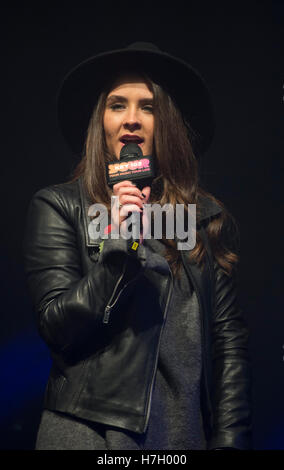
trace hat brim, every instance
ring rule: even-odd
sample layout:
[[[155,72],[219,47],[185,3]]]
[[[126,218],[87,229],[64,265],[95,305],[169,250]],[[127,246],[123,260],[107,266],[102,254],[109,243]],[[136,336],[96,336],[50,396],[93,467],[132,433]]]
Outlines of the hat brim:
[[[211,143],[214,133],[214,112],[209,92],[203,80],[197,71],[184,61],[161,51],[119,49],[114,51],[99,54],[88,59],[77,66],[64,78],[57,97],[58,124],[64,137],[74,153],[78,155],[82,154],[89,121],[99,96],[108,81],[113,78],[122,70],[140,69],[145,73],[155,82],[161,85],[171,96],[188,122],[196,135],[193,144],[194,151],[197,155],[205,152]]]

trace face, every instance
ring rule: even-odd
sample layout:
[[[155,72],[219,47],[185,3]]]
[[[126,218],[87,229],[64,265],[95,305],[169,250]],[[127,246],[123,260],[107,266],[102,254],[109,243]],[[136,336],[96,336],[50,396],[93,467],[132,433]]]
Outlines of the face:
[[[142,77],[129,75],[122,77],[116,81],[107,97],[103,121],[106,143],[109,151],[119,159],[121,149],[126,143],[133,142],[138,144],[142,151],[143,155],[151,155],[153,148],[154,125],[153,102],[153,94]]]

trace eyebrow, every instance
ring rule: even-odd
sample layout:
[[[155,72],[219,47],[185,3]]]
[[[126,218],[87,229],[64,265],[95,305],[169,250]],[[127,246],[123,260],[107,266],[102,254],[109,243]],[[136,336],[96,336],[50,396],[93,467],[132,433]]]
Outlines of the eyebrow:
[[[127,102],[128,100],[126,97],[118,95],[112,95],[107,98],[107,103],[115,101]],[[143,98],[139,100],[140,105],[141,104],[153,104],[153,98]]]

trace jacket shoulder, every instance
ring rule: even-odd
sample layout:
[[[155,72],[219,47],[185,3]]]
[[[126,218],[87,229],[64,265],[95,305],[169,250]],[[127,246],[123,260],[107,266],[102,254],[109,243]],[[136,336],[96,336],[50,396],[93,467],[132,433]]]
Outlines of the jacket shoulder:
[[[70,182],[49,185],[38,190],[34,193],[29,203],[27,211],[27,222],[32,221],[32,224],[36,219],[43,218],[52,220],[56,213],[62,218],[73,225],[76,219],[76,214],[81,207],[80,193],[78,181]]]
[[[221,205],[216,201],[208,196],[205,196],[200,194],[198,197],[197,204],[197,221],[200,222],[206,221],[206,219],[210,219],[210,218],[219,214],[222,213],[223,209]]]
[[[213,197],[204,196],[199,194],[197,204],[197,226],[201,236],[202,227],[206,237],[208,232],[208,226],[211,220],[220,217],[220,224],[215,226],[213,230],[214,234],[214,243],[216,248],[216,244],[224,250],[235,253],[239,256],[240,250],[240,234],[239,225],[237,221],[230,211],[226,208],[224,204]],[[211,242],[209,242],[210,246]]]
[[[48,197],[52,198],[52,197],[64,200],[70,198],[75,199],[79,197],[79,184],[77,179],[76,181],[53,184],[45,187],[38,190],[34,193],[32,198],[44,197]]]
[[[31,200],[31,204],[38,201],[43,201],[50,204],[63,207],[61,208],[67,210],[73,208],[80,203],[80,195],[79,184],[77,180],[76,181],[54,184],[47,186],[36,191],[33,195]]]

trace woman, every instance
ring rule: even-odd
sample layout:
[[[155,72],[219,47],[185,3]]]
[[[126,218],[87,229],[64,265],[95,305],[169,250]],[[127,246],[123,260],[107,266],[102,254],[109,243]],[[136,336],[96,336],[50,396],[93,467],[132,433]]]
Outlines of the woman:
[[[28,283],[37,313],[39,332],[51,351],[53,363],[45,395],[45,404],[37,439],[36,449],[248,449],[251,444],[250,371],[248,355],[248,334],[236,298],[236,267],[238,258],[234,245],[236,230],[232,218],[221,203],[199,187],[196,157],[207,149],[213,137],[212,111],[207,89],[197,72],[181,60],[162,52],[152,44],[136,43],[126,48],[92,57],[75,68],[64,80],[58,99],[59,121],[63,134],[75,153],[84,152],[70,182],[43,188],[33,196],[28,213],[24,248]],[[189,204],[197,204],[196,245],[190,249],[178,249],[178,237],[167,239],[164,226],[161,239],[143,237],[142,230],[138,248],[134,252],[125,237],[112,238],[112,231],[126,224],[129,212],[143,214],[142,223],[151,227],[151,221],[143,207],[152,204],[184,204],[185,216]],[[118,161],[125,144],[135,141],[144,156],[153,155],[156,173],[150,184],[137,185],[126,179],[113,185],[107,185],[106,162]],[[97,215],[91,209],[99,203],[108,209],[109,223],[100,237],[94,237],[90,228]],[[118,218],[111,213],[111,196],[119,197]]]

